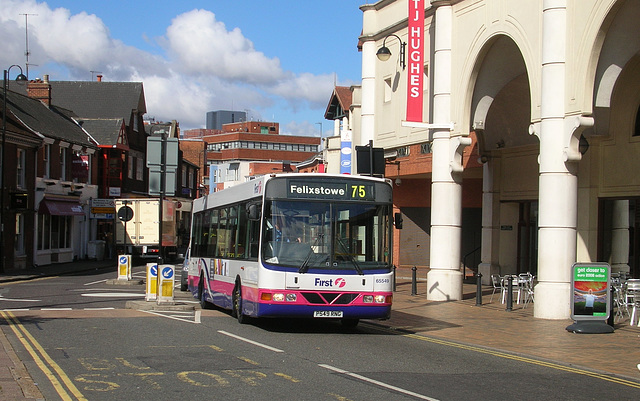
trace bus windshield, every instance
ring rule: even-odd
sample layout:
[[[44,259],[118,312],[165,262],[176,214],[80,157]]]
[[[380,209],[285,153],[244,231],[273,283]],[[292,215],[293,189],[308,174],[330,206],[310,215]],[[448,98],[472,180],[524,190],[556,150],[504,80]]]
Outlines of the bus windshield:
[[[262,259],[266,267],[275,266],[290,267],[302,273],[311,269],[334,270],[353,270],[362,275],[364,270],[379,269],[390,269],[390,205],[372,204],[348,202],[317,202],[306,200],[272,200],[265,204]]]

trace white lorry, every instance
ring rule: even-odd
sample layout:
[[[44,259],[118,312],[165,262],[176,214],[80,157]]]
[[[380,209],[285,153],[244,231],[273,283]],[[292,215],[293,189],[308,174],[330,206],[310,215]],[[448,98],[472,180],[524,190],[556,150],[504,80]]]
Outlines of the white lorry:
[[[159,198],[136,198],[132,199],[116,199],[116,215],[114,239],[117,249],[135,257],[148,258],[157,258],[159,254],[159,238],[160,232],[159,221]],[[174,259],[177,255],[177,237],[175,215],[175,205],[173,201],[164,200],[162,218],[162,236],[163,258]]]

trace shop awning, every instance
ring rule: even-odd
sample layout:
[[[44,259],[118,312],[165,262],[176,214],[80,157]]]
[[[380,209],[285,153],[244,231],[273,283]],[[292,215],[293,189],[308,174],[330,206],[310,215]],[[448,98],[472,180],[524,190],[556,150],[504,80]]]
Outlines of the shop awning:
[[[41,201],[40,206],[38,210],[40,214],[47,214],[61,216],[84,215],[83,207],[78,203],[74,201],[68,201],[48,200],[44,199],[46,200]]]

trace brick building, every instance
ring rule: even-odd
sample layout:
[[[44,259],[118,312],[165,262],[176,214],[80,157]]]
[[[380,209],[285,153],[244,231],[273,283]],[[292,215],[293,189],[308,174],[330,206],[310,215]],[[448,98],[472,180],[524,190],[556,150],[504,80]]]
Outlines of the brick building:
[[[292,171],[291,163],[299,162],[310,158],[318,152],[321,140],[317,137],[284,135],[280,135],[279,124],[274,122],[245,121],[236,123],[224,124],[222,130],[195,129],[185,131],[183,138],[193,141],[200,139],[206,144],[206,151],[197,150],[198,156],[194,152],[189,160],[195,163],[200,160],[206,159],[207,169],[202,163],[203,171],[207,170],[210,177],[209,183],[219,189],[245,181],[250,177],[265,174],[265,172],[281,172]],[[203,158],[199,156],[201,152],[207,155]],[[268,162],[267,166],[256,162]]]

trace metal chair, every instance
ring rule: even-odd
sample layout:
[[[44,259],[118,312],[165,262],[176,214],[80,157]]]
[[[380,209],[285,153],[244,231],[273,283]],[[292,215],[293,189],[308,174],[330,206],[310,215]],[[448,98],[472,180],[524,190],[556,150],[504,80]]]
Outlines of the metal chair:
[[[493,296],[494,295],[496,291],[500,290],[501,294],[501,300],[503,296],[504,287],[503,289],[501,277],[497,274],[493,274],[489,277],[491,277],[491,282],[493,287],[493,291],[491,295],[490,302],[491,304]]]
[[[626,306],[632,308],[630,320],[630,325],[634,325],[638,316],[638,311],[640,308],[640,279],[630,279],[624,282],[625,302]],[[640,319],[638,319],[638,325],[640,328]]]
[[[525,309],[529,302],[534,302],[534,284],[535,276],[532,275],[528,273],[528,276],[525,282],[525,286],[524,290],[525,292],[525,299],[523,309],[524,307]]]

